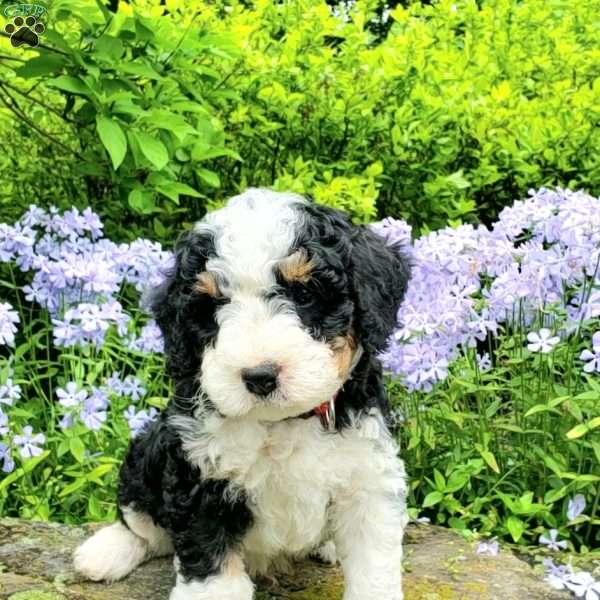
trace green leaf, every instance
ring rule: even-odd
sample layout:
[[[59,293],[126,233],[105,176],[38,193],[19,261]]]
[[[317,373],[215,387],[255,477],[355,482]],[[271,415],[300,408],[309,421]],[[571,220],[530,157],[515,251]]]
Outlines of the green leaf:
[[[132,62],[120,61],[116,67],[120,72],[153,80],[157,80],[161,79],[161,75],[150,66],[138,60]]]
[[[180,194],[181,195],[185,195],[197,198],[204,196],[186,184],[174,181],[165,181],[156,186],[156,190],[178,204]]]
[[[144,132],[137,131],[133,133],[142,154],[157,170],[161,170],[168,164],[169,158],[168,151],[162,142],[156,138]]]
[[[137,214],[150,214],[156,211],[157,207],[155,201],[154,194],[140,188],[135,188],[128,194],[128,204]]]
[[[210,186],[217,188],[221,185],[219,175],[213,171],[203,168],[199,168],[195,171],[201,179]]]
[[[104,35],[95,40],[95,45],[96,55],[107,60],[113,61],[117,64],[123,53],[123,44],[121,40],[112,36]]]
[[[74,458],[80,463],[82,463],[84,459],[85,451],[85,446],[79,437],[71,437],[69,443],[69,449]]]
[[[127,152],[127,139],[123,130],[117,121],[103,115],[97,115],[96,121],[97,129],[101,141],[108,152],[115,170],[122,164]]]
[[[439,469],[434,469],[434,477],[435,483],[437,490],[442,491],[442,492],[445,490],[446,484],[445,480],[443,476],[438,470]]]
[[[164,110],[152,110],[145,120],[156,128],[162,129],[171,132],[181,143],[187,135],[196,135],[196,129],[187,122],[183,116]]]
[[[569,485],[565,485],[560,488],[547,491],[544,496],[544,504],[551,504],[564,497],[570,492],[571,486]]]
[[[23,467],[24,473],[30,473],[42,462],[50,455],[50,451],[47,450],[42,452],[39,456],[29,459],[24,462]]]
[[[507,518],[505,525],[507,529],[514,541],[514,542],[518,542],[524,532],[526,528],[525,524],[522,520],[512,515]]]
[[[480,444],[476,444],[475,446],[477,450],[480,454],[486,463],[492,470],[498,474],[500,473],[500,470],[494,455],[492,452],[484,448]]]
[[[236,152],[230,149],[222,147],[215,147],[204,142],[197,142],[193,148],[191,156],[194,161],[199,162],[225,156],[232,158],[238,161],[242,161],[241,156]]]
[[[87,479],[100,485],[104,485],[101,477],[115,470],[116,465],[113,462],[108,464],[102,464],[97,467],[87,475]]]
[[[95,495],[92,494],[88,500],[88,511],[91,517],[96,520],[100,520],[103,516],[102,506],[100,502]]]
[[[46,83],[48,85],[73,94],[88,96],[92,93],[87,85],[78,77],[66,76],[60,76],[50,80]]]
[[[454,471],[450,476],[447,483],[446,488],[446,492],[452,493],[458,491],[464,487],[469,480],[469,476],[467,473]]]
[[[23,468],[19,468],[14,471],[10,474],[2,479],[0,482],[0,492],[6,488],[13,483],[19,479],[24,476],[25,473]]]
[[[579,438],[586,434],[589,430],[588,424],[584,423],[580,423],[567,432],[566,437],[571,440]]]
[[[59,496],[61,498],[69,495],[76,491],[82,487],[86,484],[86,479],[82,477],[77,479],[70,484],[65,487],[60,491]]]
[[[600,463],[600,442],[593,440],[590,443],[594,452],[597,461]]]
[[[32,58],[14,71],[19,77],[26,78],[32,78],[50,74],[61,70],[66,64],[64,57],[58,54],[48,53],[44,53],[39,56]]]
[[[423,502],[423,508],[429,507],[439,503],[443,498],[443,494],[438,491],[435,491],[428,493]]]

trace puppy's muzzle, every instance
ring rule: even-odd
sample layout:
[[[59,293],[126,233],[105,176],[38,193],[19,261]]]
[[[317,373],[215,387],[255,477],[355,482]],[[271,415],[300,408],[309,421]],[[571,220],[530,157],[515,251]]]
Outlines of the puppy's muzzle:
[[[242,369],[241,373],[241,377],[248,391],[258,396],[265,397],[277,388],[278,367],[273,363],[264,363],[256,367]]]

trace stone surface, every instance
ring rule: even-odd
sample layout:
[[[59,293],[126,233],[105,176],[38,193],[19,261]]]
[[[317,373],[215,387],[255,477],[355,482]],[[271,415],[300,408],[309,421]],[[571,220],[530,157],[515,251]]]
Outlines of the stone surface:
[[[77,527],[4,519],[0,524],[0,600],[166,600],[174,578],[171,559],[154,560],[141,567],[124,581],[110,585],[85,582],[71,568],[71,555],[73,550],[96,526]],[[565,600],[569,595],[551,589],[531,567],[507,551],[501,551],[497,557],[477,556],[475,546],[448,530],[430,526],[411,526],[407,530],[404,586],[406,600]],[[276,580],[259,583],[257,600],[341,600],[343,587],[340,569],[307,561],[298,564],[292,574],[278,576]]]

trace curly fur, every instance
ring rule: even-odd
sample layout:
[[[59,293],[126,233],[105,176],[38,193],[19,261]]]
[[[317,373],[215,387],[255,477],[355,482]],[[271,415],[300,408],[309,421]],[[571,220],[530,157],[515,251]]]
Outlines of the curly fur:
[[[163,285],[152,294],[151,305],[164,336],[168,370],[175,383],[175,394],[161,418],[134,440],[122,467],[119,493],[122,521],[98,533],[77,550],[76,567],[93,580],[121,578],[146,558],[174,551],[178,576],[171,600],[250,600],[254,591],[248,575],[281,566],[287,559],[315,552],[325,544],[342,565],[346,579],[345,600],[401,599],[400,561],[402,554],[402,532],[406,521],[404,469],[387,426],[388,403],[377,356],[396,323],[396,315],[409,279],[409,264],[397,248],[391,248],[367,228],[354,226],[344,213],[314,204],[299,196],[251,189],[208,216],[179,239],[175,248],[176,264]],[[265,363],[276,365],[276,387],[265,396],[257,396],[240,376],[242,370]],[[312,410],[335,397],[336,429],[326,431]],[[116,565],[105,550],[117,547],[131,558]]]

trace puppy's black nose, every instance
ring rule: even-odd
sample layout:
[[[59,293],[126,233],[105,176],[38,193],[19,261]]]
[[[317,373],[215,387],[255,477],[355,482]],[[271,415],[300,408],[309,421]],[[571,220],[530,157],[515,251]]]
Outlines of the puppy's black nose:
[[[250,368],[242,369],[241,376],[247,388],[250,392],[260,396],[265,396],[272,392],[277,386],[277,381],[278,369],[276,365],[272,363],[265,363],[256,367]]]

